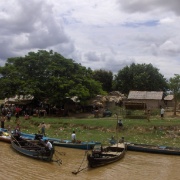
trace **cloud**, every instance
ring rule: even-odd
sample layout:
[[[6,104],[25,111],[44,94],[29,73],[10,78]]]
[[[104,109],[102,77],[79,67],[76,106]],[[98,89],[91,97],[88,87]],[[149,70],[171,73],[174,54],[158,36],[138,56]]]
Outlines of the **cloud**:
[[[71,43],[71,40],[64,31],[64,29],[61,21],[57,21],[56,17],[53,13],[52,5],[41,0],[35,1],[36,0],[28,1],[15,1],[11,0],[12,5],[9,4],[5,5],[4,3],[4,9],[8,9],[0,12],[4,15],[0,20],[0,24],[2,28],[0,30],[0,36],[3,41],[1,39],[1,43],[6,46],[7,51],[2,51],[1,58],[8,58],[8,52],[15,55],[19,53],[19,55],[23,55],[23,53],[31,50],[42,49],[47,49],[54,46],[62,45],[58,47],[63,47],[67,44],[69,44],[70,49],[73,50]],[[11,6],[15,6],[13,10]],[[9,10],[8,5],[10,5]],[[66,48],[67,50],[67,45]]]
[[[165,42],[160,46],[160,50],[163,52],[168,54],[172,56],[180,53],[180,47],[178,42],[177,44],[172,41],[169,40]]]
[[[87,67],[94,69],[102,69],[109,70],[115,73],[127,65],[129,65],[133,62],[138,63],[150,63],[161,70],[164,76],[168,78],[175,74],[179,74],[180,62],[179,64],[180,54],[180,47],[179,43],[180,39],[180,22],[179,10],[180,0],[169,1],[165,0],[146,0],[142,1],[138,0],[127,1],[123,0],[94,0],[88,1],[80,0],[76,1],[72,0],[33,0],[29,1],[15,0],[0,0],[0,45],[1,49],[0,58],[0,65],[4,64],[7,58],[17,56],[23,56],[30,51],[36,51],[40,49],[52,50],[61,54],[66,58],[70,58]]]
[[[122,9],[129,12],[133,13],[138,12],[143,13],[147,13],[149,11],[160,12],[165,12],[169,11],[173,12],[177,14],[180,14],[180,10],[179,9],[180,5],[180,1],[178,0],[168,1],[170,0],[142,0],[144,1],[138,0],[127,1],[125,0],[117,0],[121,8]]]

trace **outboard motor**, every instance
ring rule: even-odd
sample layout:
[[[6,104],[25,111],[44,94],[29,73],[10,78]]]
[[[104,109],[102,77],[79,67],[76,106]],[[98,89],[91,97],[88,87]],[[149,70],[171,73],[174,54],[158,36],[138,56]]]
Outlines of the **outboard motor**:
[[[43,135],[41,134],[35,134],[35,136],[34,140],[41,140],[43,137]]]
[[[96,144],[93,149],[92,152],[92,156],[94,156],[96,158],[100,158],[102,155],[102,148],[101,144]]]

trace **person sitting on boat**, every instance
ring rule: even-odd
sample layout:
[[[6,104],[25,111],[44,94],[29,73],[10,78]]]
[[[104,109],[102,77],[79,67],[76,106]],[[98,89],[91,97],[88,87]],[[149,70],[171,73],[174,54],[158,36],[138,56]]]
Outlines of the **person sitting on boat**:
[[[114,136],[112,136],[109,142],[110,142],[111,145],[113,145],[117,143]]]
[[[50,141],[46,139],[45,142],[45,146],[50,152],[52,148],[53,147]]]
[[[74,130],[71,136],[73,144],[74,143],[76,142],[76,135]]]
[[[21,134],[20,130],[17,128],[16,127],[13,133],[14,137],[18,140],[20,138]]]

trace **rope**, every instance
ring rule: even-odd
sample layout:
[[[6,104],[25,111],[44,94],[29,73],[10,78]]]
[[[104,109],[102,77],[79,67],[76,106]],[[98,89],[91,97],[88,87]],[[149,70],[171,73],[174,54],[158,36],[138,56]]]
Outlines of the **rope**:
[[[89,151],[85,151],[85,153],[82,161],[77,171],[73,171],[72,173],[76,175],[81,171],[87,168],[88,166],[80,170],[81,167],[88,152]]]
[[[53,160],[53,162],[58,162],[56,163],[60,166],[62,164],[62,160],[59,158],[57,154],[61,155],[65,155],[65,152],[58,152],[56,149],[54,155],[56,159],[57,160]]]
[[[60,152],[56,150],[54,151],[60,155],[66,155],[66,153],[64,152]]]

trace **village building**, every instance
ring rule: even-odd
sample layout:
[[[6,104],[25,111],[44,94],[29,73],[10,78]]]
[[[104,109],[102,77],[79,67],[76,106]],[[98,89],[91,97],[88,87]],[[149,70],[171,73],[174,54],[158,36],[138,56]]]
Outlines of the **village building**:
[[[132,106],[136,104],[137,104],[137,108],[141,106],[142,108],[147,109],[151,109],[149,110],[156,109],[161,107],[165,107],[166,105],[164,99],[164,95],[163,91],[130,91],[126,102],[125,103],[125,107],[127,103],[128,104],[132,104]]]
[[[169,108],[174,107],[175,104],[174,99],[174,95],[167,95],[164,99],[166,107]]]

